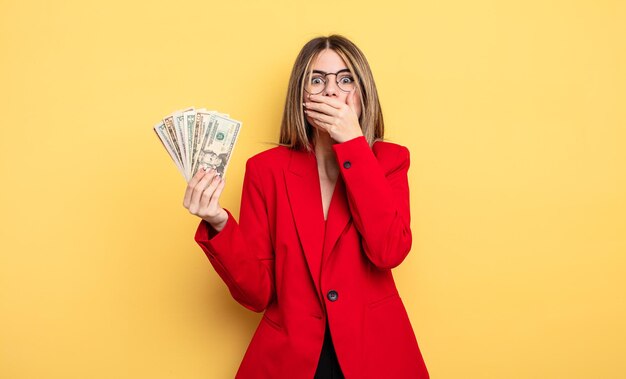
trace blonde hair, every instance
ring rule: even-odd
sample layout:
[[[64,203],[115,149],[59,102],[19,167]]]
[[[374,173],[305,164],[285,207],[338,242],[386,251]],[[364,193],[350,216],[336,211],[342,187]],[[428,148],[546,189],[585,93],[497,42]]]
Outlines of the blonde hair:
[[[313,128],[305,118],[302,105],[304,98],[304,88],[306,73],[310,71],[311,62],[324,50],[329,49],[334,51],[341,57],[356,80],[357,88],[361,103],[361,113],[359,120],[363,134],[370,146],[377,140],[382,140],[384,136],[384,121],[376,87],[370,67],[363,53],[356,45],[346,38],[340,35],[331,35],[327,37],[317,37],[306,43],[298,55],[294,64],[289,81],[281,127],[279,144],[297,150],[312,151]]]

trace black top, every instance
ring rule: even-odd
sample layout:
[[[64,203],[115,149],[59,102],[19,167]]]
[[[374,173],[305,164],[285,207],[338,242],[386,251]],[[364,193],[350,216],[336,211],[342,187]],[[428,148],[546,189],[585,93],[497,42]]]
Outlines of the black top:
[[[327,320],[325,331],[325,335],[317,369],[315,374],[314,379],[344,379],[344,376],[341,370],[334,348],[329,326]]]

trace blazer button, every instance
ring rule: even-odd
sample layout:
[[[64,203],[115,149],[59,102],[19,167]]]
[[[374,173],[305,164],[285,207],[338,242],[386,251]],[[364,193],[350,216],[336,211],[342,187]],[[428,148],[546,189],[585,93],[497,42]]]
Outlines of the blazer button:
[[[337,291],[333,290],[330,290],[327,294],[327,298],[331,301],[333,302],[337,300],[338,299],[338,295]]]
[[[351,163],[350,161],[346,161],[343,163],[343,167],[346,169],[349,169],[351,167]]]

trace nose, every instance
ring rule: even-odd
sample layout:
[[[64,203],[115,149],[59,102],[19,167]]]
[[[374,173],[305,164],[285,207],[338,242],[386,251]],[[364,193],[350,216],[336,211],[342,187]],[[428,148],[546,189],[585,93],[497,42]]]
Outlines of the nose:
[[[337,94],[339,89],[334,76],[330,78],[327,75],[326,80],[327,78],[326,83],[323,93],[323,95],[328,96],[337,96]]]

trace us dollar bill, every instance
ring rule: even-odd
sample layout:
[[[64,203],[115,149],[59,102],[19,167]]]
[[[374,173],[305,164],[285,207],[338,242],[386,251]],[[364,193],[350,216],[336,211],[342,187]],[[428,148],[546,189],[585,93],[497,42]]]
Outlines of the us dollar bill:
[[[242,123],[236,120],[231,119],[228,114],[221,113],[200,108],[189,107],[183,110],[174,112],[164,118],[153,128],[159,139],[183,176],[188,181],[195,175],[200,168],[206,169],[213,168],[223,177],[233,152]]]
[[[194,141],[192,164],[192,177],[196,173],[198,168],[199,156],[200,150],[206,140],[207,136],[211,129],[211,123],[216,112],[214,111],[197,111],[195,120]]]
[[[178,169],[181,173],[187,180],[184,170],[180,161],[178,161],[177,155],[175,151],[174,145],[169,136],[166,126],[164,122],[160,122],[153,128],[157,136],[176,165]]]
[[[165,124],[165,130],[166,130],[174,149],[174,153],[176,154],[176,159],[182,167],[184,176],[187,178],[185,171],[184,160],[183,162],[180,143],[181,136],[180,138],[180,132],[175,126],[174,115],[170,115],[163,119],[164,126]]]
[[[219,114],[214,114],[209,125],[210,130],[207,131],[205,140],[204,140],[198,153],[198,162],[196,170],[200,168],[206,169],[213,168],[223,177],[225,177],[226,171],[237,140],[242,123]]]
[[[195,122],[195,117],[196,111],[191,107],[188,111],[183,112],[185,136],[185,144],[187,147],[186,154],[186,158],[185,156],[187,167],[191,168],[189,169],[189,175],[191,175],[192,165],[192,157],[194,146],[194,142],[193,137]]]

